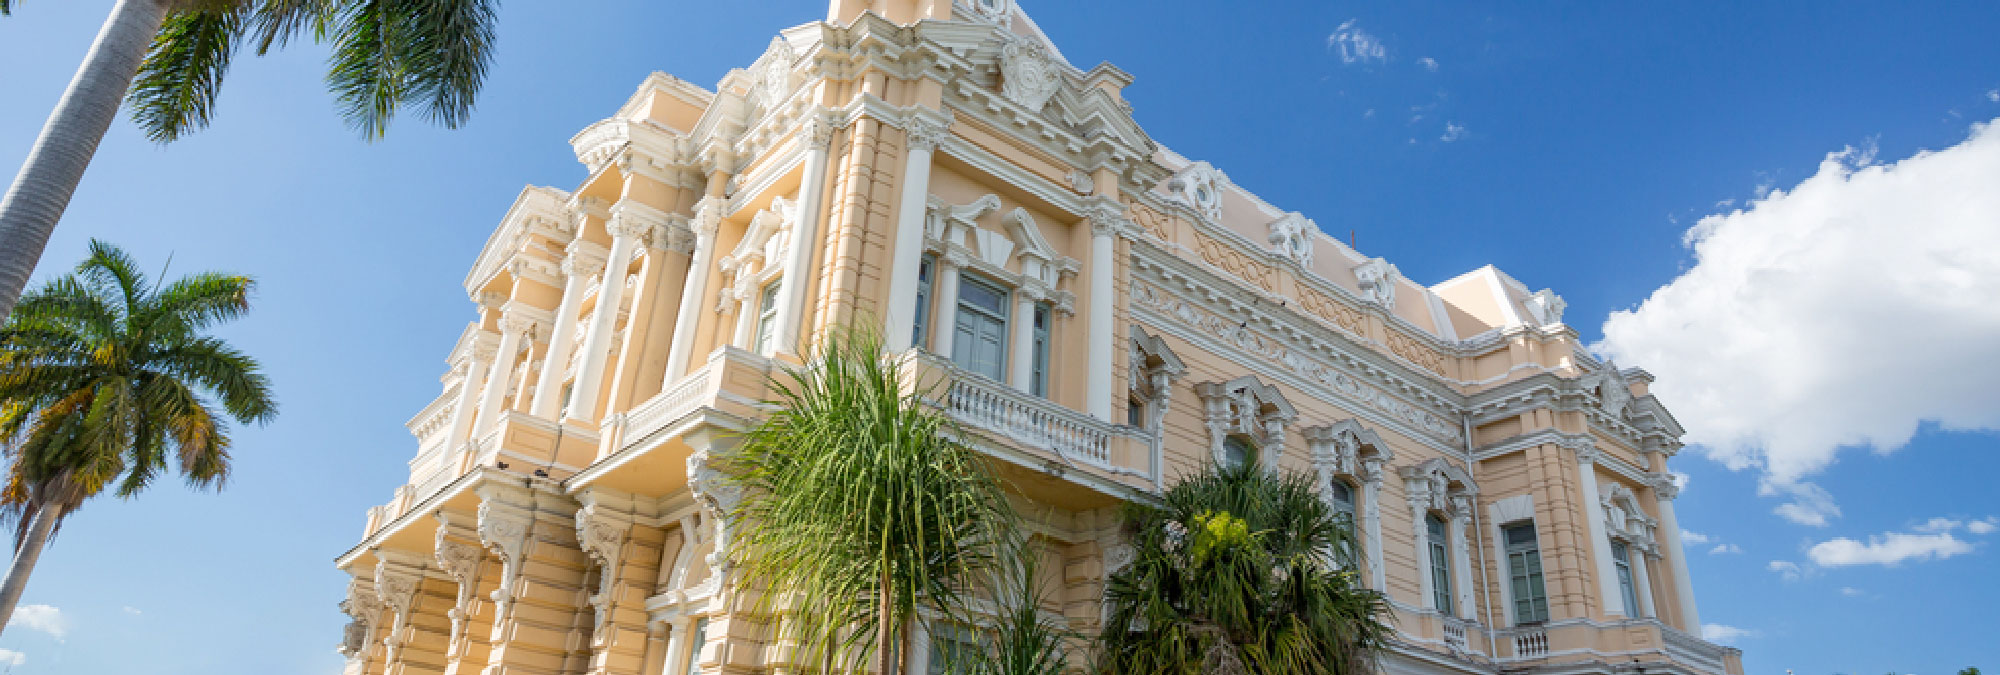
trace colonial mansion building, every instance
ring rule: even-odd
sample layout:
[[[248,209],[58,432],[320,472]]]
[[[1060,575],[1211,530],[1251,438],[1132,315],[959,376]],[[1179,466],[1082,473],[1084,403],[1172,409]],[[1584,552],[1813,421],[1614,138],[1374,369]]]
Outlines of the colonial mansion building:
[[[740,493],[718,468],[739,434],[763,414],[774,372],[805,361],[829,328],[868,322],[920,376],[942,382],[931,400],[992,461],[1044,547],[1056,600],[1043,611],[1082,634],[1098,631],[1105,579],[1135,558],[1120,512],[1208,462],[1248,462],[1313,475],[1332,506],[1352,515],[1361,545],[1359,582],[1387,594],[1395,630],[1380,667],[1389,673],[1741,675],[1740,652],[1702,640],[1667,468],[1683,429],[1648,389],[1651,375],[1596,359],[1563,322],[1564,300],[1488,266],[1427,287],[1319,230],[1310,217],[1263,200],[1210,164],[1172,152],[1137,126],[1122,93],[1134,77],[1112,65],[1073,66],[1012,0],[831,0],[826,18],[782,31],[757,60],[708,89],[661,73],[647,78],[624,106],[569,139],[588,176],[572,188],[526,187],[507,211],[464,280],[479,315],[451,347],[441,393],[407,423],[417,440],[407,483],[367,514],[363,538],[336,563],[353,578],[340,608],[352,618],[340,647],[351,675],[694,675],[795,673],[769,619],[730,602],[734,574],[725,555]],[[907,662],[924,674],[930,640],[911,639]]]

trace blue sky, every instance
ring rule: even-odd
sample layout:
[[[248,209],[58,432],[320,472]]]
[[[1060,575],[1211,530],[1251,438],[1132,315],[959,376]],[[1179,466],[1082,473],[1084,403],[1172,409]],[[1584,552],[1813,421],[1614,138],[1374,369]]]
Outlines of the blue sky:
[[[1658,390],[1700,441],[1674,461],[1690,480],[1679,506],[1683,526],[1709,542],[1688,547],[1704,623],[1744,650],[1749,673],[1946,675],[1970,664],[2000,669],[1993,489],[2000,321],[1995,315],[2000,134],[1979,138],[1974,125],[2000,116],[2000,5],[1959,4],[1451,3],[1298,3],[1233,14],[1212,3],[1029,3],[1026,7],[1075,64],[1112,61],[1138,78],[1127,94],[1150,134],[1186,156],[1211,161],[1238,182],[1430,283],[1488,263],[1569,300],[1567,319],[1587,339],[1662,377]],[[279,421],[238,435],[235,481],[220,495],[189,493],[168,482],[134,502],[93,502],[67,521],[24,600],[42,606],[0,639],[23,673],[336,673],[343,577],[330,561],[358,539],[365,507],[387,501],[415,447],[402,423],[436,394],[444,354],[473,311],[459,284],[482,243],[524,182],[570,187],[584,175],[565,139],[613,111],[652,69],[707,85],[756,57],[777,29],[823,17],[823,2],[653,3],[506,3],[497,62],[473,123],[450,133],[401,119],[382,143],[364,143],[342,126],[320,81],[322,53],[312,48],[239,61],[224,90],[217,127],[169,147],[150,146],[122,119],[106,141],[45,258],[42,278],[80,258],[87,237],[103,237],[171,270],[230,269],[261,279],[256,312],[225,335],[265,359],[283,401]],[[0,98],[0,166],[16,168],[111,2],[24,2],[0,26],[7,96]]]

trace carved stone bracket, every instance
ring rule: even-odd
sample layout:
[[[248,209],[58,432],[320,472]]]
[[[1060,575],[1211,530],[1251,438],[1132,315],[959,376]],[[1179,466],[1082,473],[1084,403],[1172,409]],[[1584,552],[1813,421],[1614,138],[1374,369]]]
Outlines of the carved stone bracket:
[[[594,641],[601,643],[606,636],[604,630],[623,562],[623,556],[633,523],[629,517],[611,513],[593,506],[586,506],[577,511],[575,517],[579,547],[592,562],[599,566],[598,588],[588,599],[595,609],[595,622]]]
[[[385,662],[393,662],[402,647],[419,586],[424,576],[424,568],[420,559],[388,551],[376,551],[377,559],[375,590],[382,605],[393,612],[393,619],[389,633],[383,640],[385,647]]]
[[[350,621],[344,628],[342,641],[337,650],[348,660],[351,669],[354,665],[364,661],[375,643],[375,631],[383,610],[383,606],[371,582],[360,578],[350,580],[345,599],[339,603],[339,609],[350,617]]]
[[[501,563],[501,576],[491,598],[496,604],[496,617],[505,615],[513,600],[512,589],[528,544],[529,532],[533,522],[533,506],[524,503],[526,495],[512,495],[502,491],[499,485],[481,485],[478,492],[481,499],[477,514],[477,529],[480,543],[495,554]]]
[[[435,557],[440,568],[458,584],[454,607],[447,613],[452,623],[450,643],[456,645],[463,636],[475,602],[480,573],[485,553],[479,545],[465,540],[465,533],[455,531],[450,514],[438,513],[439,524],[435,536]]]

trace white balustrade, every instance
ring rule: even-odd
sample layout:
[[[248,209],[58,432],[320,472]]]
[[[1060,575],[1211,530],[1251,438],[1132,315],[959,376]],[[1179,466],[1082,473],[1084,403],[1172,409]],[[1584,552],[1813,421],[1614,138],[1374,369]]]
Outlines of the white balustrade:
[[[1464,621],[1447,617],[1442,620],[1442,629],[1444,641],[1448,648],[1456,652],[1464,652],[1468,648],[1466,631],[1467,627]]]
[[[1102,468],[1111,468],[1109,450],[1114,426],[1045,399],[1023,393],[996,382],[945,366],[953,374],[944,401],[945,410],[962,424],[1007,438],[1021,445],[1048,451],[1059,456]]]
[[[1546,631],[1539,628],[1529,628],[1519,630],[1513,635],[1514,653],[1515,658],[1539,658],[1547,655],[1549,650],[1549,644]]]

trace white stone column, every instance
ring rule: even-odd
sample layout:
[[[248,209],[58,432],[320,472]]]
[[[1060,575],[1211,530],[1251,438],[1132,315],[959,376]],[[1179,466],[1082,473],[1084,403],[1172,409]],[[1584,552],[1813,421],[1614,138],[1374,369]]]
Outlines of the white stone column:
[[[499,322],[501,333],[494,367],[486,383],[479,402],[475,424],[473,438],[481,437],[494,427],[501,410],[514,369],[514,360],[519,351],[524,336],[535,323],[517,311],[505,311]]]
[[[802,140],[809,144],[801,183],[798,215],[785,259],[773,331],[773,353],[796,354],[806,309],[807,290],[816,268],[813,264],[820,242],[820,226],[823,220],[825,183],[828,169],[828,149],[835,130],[834,124],[822,113],[811,115],[800,132]]]
[[[1701,625],[1699,620],[1694,596],[1685,561],[1685,554],[1673,503],[1679,492],[1670,475],[1657,475],[1653,485],[1660,516],[1660,528],[1664,530],[1665,548],[1664,554],[1670,563],[1683,631],[1699,634]]]
[[[759,288],[744,281],[739,283],[740,288],[734,290],[733,294],[736,305],[736,321],[730,342],[730,344],[742,349],[754,351],[755,324],[758,319],[759,308],[755,304],[759,299]]]
[[[1090,216],[1091,238],[1088,299],[1088,326],[1086,364],[1085,412],[1103,421],[1111,422],[1112,397],[1114,324],[1115,239],[1121,220],[1107,207],[1101,207]]]
[[[532,415],[552,422],[559,416],[566,402],[560,400],[566,368],[575,336],[575,326],[581,298],[589,279],[597,275],[603,263],[585,254],[581,249],[582,240],[578,239],[561,265],[566,278],[563,293],[553,320],[549,344],[544,356],[542,370],[535,389]]]
[[[1474,586],[1470,563],[1471,555],[1468,535],[1473,507],[1469,498],[1461,496],[1453,499],[1453,510],[1449,525],[1449,544],[1453,553],[1453,572],[1456,582],[1453,587],[1456,592],[1455,612],[1458,616],[1469,618],[1479,616],[1474,609]]]
[[[955,336],[955,318],[957,309],[961,268],[969,262],[964,253],[954,250],[939,259],[939,274],[936,289],[936,317],[932,320],[934,328],[930,332],[933,353],[949,362],[952,358],[953,341]]]
[[[888,297],[885,312],[885,342],[890,353],[898,353],[910,348],[914,337],[918,279],[925,235],[924,220],[933,153],[938,144],[948,135],[948,118],[941,123],[924,116],[912,116],[905,129],[907,152],[901,184],[894,237],[891,248]]]
[[[631,214],[632,202],[622,200],[614,209],[606,228],[612,234],[612,241],[585,341],[581,360],[578,365],[568,409],[569,416],[578,420],[593,421],[598,417],[597,405],[612,343],[630,261],[642,237],[650,233],[652,224]]]
[[[719,198],[711,197],[704,199],[696,208],[697,215],[692,225],[696,239],[694,251],[691,255],[682,292],[665,373],[664,387],[670,387],[686,375],[692,356],[691,352],[701,313],[703,293],[709,278],[714,253],[715,237],[719,227],[722,206]]]
[[[685,662],[690,653],[687,645],[690,634],[690,628],[685,621],[671,621],[667,623],[669,631],[668,644],[668,653],[659,675],[675,675],[686,672]],[[694,542],[690,541],[685,546],[692,546]]]
[[[1635,588],[1635,596],[1639,605],[1634,617],[1652,617],[1657,616],[1654,607],[1648,568],[1653,557],[1650,553],[1639,551],[1631,562]]]
[[[1380,459],[1362,459],[1363,473],[1363,520],[1366,538],[1365,543],[1370,575],[1371,589],[1387,593],[1386,574],[1383,561],[1379,499],[1383,475],[1383,468]]]
[[[1616,575],[1597,484],[1594,465],[1599,453],[1595,448],[1581,448],[1576,451],[1582,496],[1585,502],[1581,514],[1587,524],[1587,534],[1591,540],[1590,550],[1594,559],[1603,605],[1607,615],[1622,616],[1626,614]]]
[[[480,331],[475,336],[467,358],[468,362],[455,407],[445,447],[446,456],[455,456],[468,439],[475,415],[480,390],[497,350],[491,333]]]
[[[1046,298],[1044,290],[1032,284],[1016,291],[1010,351],[1011,384],[1017,390],[1025,393],[1029,392],[1032,381],[1033,361],[1034,311],[1037,304]]]

